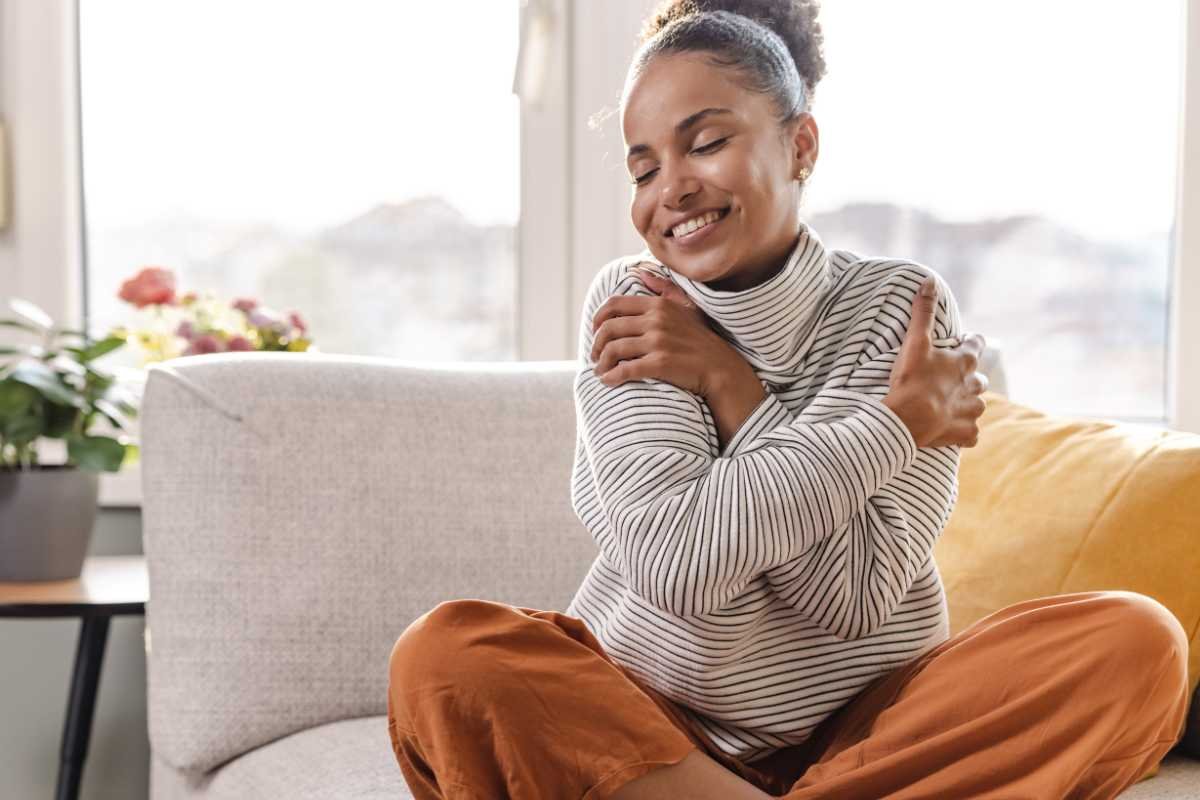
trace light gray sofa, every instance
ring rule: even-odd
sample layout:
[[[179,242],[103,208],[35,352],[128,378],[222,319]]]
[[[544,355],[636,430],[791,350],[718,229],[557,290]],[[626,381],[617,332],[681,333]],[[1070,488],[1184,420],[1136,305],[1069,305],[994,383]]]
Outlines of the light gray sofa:
[[[569,479],[576,441],[572,361],[436,365],[376,358],[321,354],[231,353],[184,357],[150,367],[141,413],[144,547],[150,576],[147,630],[149,732],[152,750],[151,798],[271,799],[411,798],[392,753],[386,725],[387,667],[392,646],[407,624],[442,600],[471,597],[563,610],[597,551],[569,504]],[[1172,753],[1158,775],[1122,795],[1128,798],[1200,797],[1200,763]],[[994,350],[981,366],[998,392],[1006,387]]]

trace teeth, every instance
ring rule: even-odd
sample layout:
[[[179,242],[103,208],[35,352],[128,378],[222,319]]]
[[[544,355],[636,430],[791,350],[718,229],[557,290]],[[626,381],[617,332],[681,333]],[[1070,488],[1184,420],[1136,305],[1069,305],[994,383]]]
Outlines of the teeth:
[[[712,211],[700,217],[698,217],[676,226],[672,230],[672,235],[676,237],[680,237],[692,232],[719,219],[722,213],[717,211]]]

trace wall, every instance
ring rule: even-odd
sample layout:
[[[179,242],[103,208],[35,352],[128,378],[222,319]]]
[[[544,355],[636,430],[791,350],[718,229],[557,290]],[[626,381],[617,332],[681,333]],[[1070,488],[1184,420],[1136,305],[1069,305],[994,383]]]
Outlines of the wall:
[[[9,297],[21,297],[37,304],[58,320],[75,325],[82,319],[80,273],[81,256],[79,203],[76,176],[78,160],[74,4],[68,0],[0,0],[0,116],[8,130],[10,169],[10,225],[0,235],[0,314],[7,316]]]

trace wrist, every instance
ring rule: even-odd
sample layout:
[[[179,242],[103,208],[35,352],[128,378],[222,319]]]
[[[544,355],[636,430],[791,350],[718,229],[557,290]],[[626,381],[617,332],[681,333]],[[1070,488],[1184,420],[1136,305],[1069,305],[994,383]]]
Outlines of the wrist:
[[[914,416],[902,398],[897,396],[894,392],[888,392],[881,400],[901,421],[908,430],[914,441],[918,446],[922,445]]]
[[[720,397],[727,397],[733,394],[749,394],[756,389],[761,395],[762,385],[753,369],[742,358],[738,357],[729,361],[723,360],[711,366],[702,387],[701,396],[708,400]]]

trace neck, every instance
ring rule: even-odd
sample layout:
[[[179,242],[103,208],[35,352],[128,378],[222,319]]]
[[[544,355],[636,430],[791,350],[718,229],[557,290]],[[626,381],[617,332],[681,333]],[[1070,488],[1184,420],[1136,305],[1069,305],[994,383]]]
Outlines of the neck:
[[[772,249],[761,265],[745,267],[737,273],[722,279],[703,283],[707,287],[716,291],[743,291],[768,281],[779,273],[785,266],[790,255],[798,243],[800,235],[797,231],[786,238],[783,244]]]

